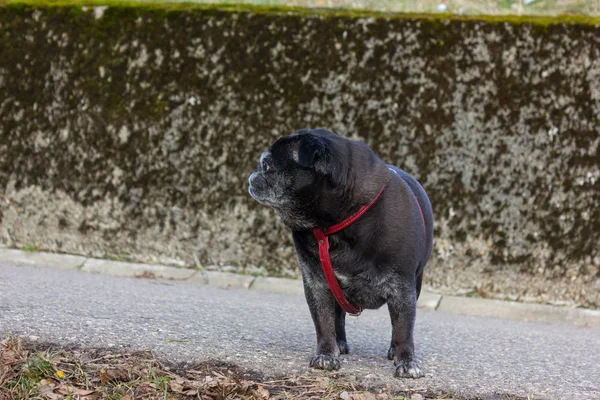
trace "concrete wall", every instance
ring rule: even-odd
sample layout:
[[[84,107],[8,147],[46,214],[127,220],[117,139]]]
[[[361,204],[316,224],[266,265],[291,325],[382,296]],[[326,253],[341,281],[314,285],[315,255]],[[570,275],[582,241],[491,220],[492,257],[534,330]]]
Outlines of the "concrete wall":
[[[63,252],[161,262],[258,268],[276,276],[298,274],[290,236],[272,212],[250,201],[246,180],[262,150],[278,136],[303,127],[325,127],[368,142],[384,160],[398,165],[418,177],[430,195],[436,219],[435,251],[425,278],[431,286],[574,301],[587,306],[600,305],[600,155],[600,30],[597,21],[516,20],[512,21],[392,17],[255,10],[171,9],[156,7],[55,7],[3,6],[0,15],[0,241],[14,247],[37,247]]]

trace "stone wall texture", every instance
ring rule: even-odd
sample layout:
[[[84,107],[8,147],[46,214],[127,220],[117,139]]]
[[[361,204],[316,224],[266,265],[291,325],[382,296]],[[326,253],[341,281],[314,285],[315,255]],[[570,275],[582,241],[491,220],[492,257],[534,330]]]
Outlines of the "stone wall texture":
[[[571,302],[590,307],[600,306],[600,26],[597,21],[467,19],[307,12],[259,9],[180,8],[132,6],[103,7],[0,5],[0,242],[10,246],[40,248],[61,252],[187,265],[219,266],[286,276],[298,276],[291,236],[273,212],[253,202],[247,194],[247,179],[261,151],[279,136],[303,127],[324,127],[367,142],[385,161],[396,164],[418,177],[431,197],[435,216],[435,250],[425,275],[427,284],[445,290],[469,290]]]

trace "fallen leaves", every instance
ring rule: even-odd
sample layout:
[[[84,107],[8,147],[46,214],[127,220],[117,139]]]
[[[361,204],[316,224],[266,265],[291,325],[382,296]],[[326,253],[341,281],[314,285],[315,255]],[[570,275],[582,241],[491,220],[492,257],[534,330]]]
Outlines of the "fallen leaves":
[[[107,392],[106,388],[98,387],[110,381],[117,385],[121,382],[130,380],[133,365],[123,366],[118,362],[131,358],[132,364],[136,364],[140,359],[136,356],[124,355],[104,355],[94,359],[88,355],[83,356],[76,353],[62,352],[56,353],[47,351],[43,352],[27,349],[20,338],[7,338],[0,343],[0,400],[4,399],[38,397],[51,400],[69,398],[81,400],[95,400],[106,397]],[[119,398],[125,399],[128,394],[124,393]],[[147,370],[137,375],[147,374]],[[104,364],[97,364],[98,360]],[[108,359],[111,364],[106,364]]]
[[[80,400],[95,400],[101,398],[101,394],[99,392],[92,390],[86,390],[82,389],[69,385],[58,385],[53,391],[48,393],[47,398],[52,399],[63,399],[66,397],[76,398]]]
[[[151,351],[124,353],[68,350],[37,351],[26,345],[19,339],[12,338],[0,342],[0,400],[22,398],[34,398],[51,400],[64,399],[90,400],[111,399],[132,400],[136,399],[221,400],[237,399],[244,400],[299,399],[304,400],[331,399],[354,400],[389,400],[399,398],[388,392],[377,394],[362,390],[357,384],[355,377],[342,377],[335,375],[316,373],[270,381],[259,381],[252,379],[230,366],[212,363],[207,363],[189,368],[178,368],[174,365],[167,365],[155,358]]]
[[[189,374],[185,372],[179,375],[165,369],[150,351],[130,353],[114,354],[81,353],[64,351],[52,352],[41,352],[25,348],[21,339],[12,338],[1,341],[0,366],[0,399],[23,398],[34,397],[51,400],[69,398],[81,400],[96,400],[110,397],[126,400],[141,398],[163,398],[167,392],[169,398],[177,399],[198,398],[209,400],[221,400],[232,398],[263,400],[271,398],[269,390],[259,383],[241,379],[227,369],[219,371],[207,369],[200,370],[196,369]]]
[[[16,338],[8,338],[0,342],[0,387],[4,386],[4,384],[13,379],[19,374],[20,367],[27,358],[27,351],[22,346],[22,341]]]
[[[195,378],[191,379],[178,376],[169,382],[169,387],[172,392],[180,394],[184,396],[190,396],[195,398],[200,397],[210,399],[241,398],[261,400],[271,398],[269,390],[259,383],[241,379],[230,373],[222,373],[214,371],[209,375],[207,375],[202,378]]]
[[[126,368],[121,367],[117,366],[118,367],[100,368],[99,371],[99,376],[101,384],[105,384],[111,381],[115,383],[120,382],[125,382],[129,381],[133,379],[135,374],[131,374],[131,371]]]

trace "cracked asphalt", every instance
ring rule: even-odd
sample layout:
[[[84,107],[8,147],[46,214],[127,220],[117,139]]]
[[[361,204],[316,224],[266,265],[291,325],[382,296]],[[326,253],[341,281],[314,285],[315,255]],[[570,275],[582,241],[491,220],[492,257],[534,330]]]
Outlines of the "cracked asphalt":
[[[308,362],[315,344],[314,328],[303,297],[251,291],[222,289],[191,283],[105,276],[78,271],[8,265],[0,261],[0,337],[19,335],[57,344],[120,349],[152,349],[158,355],[175,362],[193,363],[209,360],[225,361],[269,376],[292,375],[305,373],[332,374],[308,369]],[[589,328],[514,321],[450,314],[422,309],[418,309],[415,338],[418,355],[427,376],[419,380],[402,380],[393,378],[393,366],[385,357],[391,333],[388,310],[384,307],[375,311],[367,311],[358,318],[347,317],[347,332],[351,354],[343,357],[340,373],[355,376],[360,383],[374,389],[387,385],[395,389],[426,389],[443,391],[466,397],[496,398],[500,394],[545,399],[600,399],[600,331]]]

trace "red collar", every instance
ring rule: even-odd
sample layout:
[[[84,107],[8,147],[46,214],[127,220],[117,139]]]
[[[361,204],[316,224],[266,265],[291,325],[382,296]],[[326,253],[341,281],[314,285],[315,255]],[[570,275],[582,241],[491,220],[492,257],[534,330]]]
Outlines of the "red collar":
[[[351,315],[358,316],[362,312],[361,308],[352,305],[345,296],[338,282],[334,272],[330,258],[328,236],[345,229],[357,220],[364,214],[377,202],[384,190],[385,185],[374,198],[366,205],[362,206],[358,212],[341,222],[330,227],[324,231],[316,228],[312,231],[318,243],[320,260],[323,271],[330,288],[335,298],[342,309]]]

